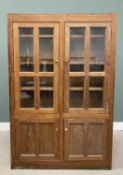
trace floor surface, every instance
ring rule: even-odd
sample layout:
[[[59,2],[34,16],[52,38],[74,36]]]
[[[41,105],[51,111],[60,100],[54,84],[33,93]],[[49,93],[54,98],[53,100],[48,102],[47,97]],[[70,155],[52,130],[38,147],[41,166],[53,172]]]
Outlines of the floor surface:
[[[0,131],[0,175],[27,175],[25,174],[32,175],[123,175],[123,131],[116,131],[114,132],[113,155],[113,165],[112,170],[40,170],[42,169],[35,170],[31,169],[27,170],[11,170],[10,167],[10,149],[9,132],[7,131]]]

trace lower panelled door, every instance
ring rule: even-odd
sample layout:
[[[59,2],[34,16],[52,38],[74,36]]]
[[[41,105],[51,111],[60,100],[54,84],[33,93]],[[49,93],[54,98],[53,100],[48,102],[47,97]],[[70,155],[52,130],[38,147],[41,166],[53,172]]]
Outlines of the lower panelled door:
[[[26,160],[39,160],[37,159],[44,160],[54,160],[58,159],[59,147],[59,136],[58,131],[59,133],[59,127],[58,120],[56,119],[43,119],[43,120],[36,122],[32,122],[16,121],[16,129],[15,127],[16,133],[15,141],[16,147],[16,157],[17,159]]]
[[[106,158],[106,154],[107,136],[107,122],[104,120],[93,120],[87,121],[80,119],[65,119],[64,124],[64,159],[67,160],[103,160]]]

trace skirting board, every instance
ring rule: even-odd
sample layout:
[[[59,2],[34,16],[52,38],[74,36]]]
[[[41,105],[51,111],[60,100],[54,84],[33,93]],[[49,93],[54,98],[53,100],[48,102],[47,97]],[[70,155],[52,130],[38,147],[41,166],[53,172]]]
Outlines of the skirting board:
[[[10,129],[10,123],[8,122],[1,122],[0,125],[0,131],[9,131]],[[113,125],[113,130],[123,130],[123,122],[114,122]]]
[[[8,122],[0,122],[0,131],[9,131],[10,129],[10,123]]]

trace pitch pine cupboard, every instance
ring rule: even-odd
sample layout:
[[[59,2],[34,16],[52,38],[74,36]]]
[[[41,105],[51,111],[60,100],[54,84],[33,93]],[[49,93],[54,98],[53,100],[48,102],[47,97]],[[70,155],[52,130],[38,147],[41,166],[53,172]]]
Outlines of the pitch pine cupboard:
[[[9,59],[10,93],[11,129],[11,150],[12,168],[19,167],[56,168],[111,168],[112,152],[112,128],[113,114],[114,92],[114,78],[116,31],[116,14],[44,14],[38,15],[10,14],[8,17],[9,21],[8,25],[9,35]]]

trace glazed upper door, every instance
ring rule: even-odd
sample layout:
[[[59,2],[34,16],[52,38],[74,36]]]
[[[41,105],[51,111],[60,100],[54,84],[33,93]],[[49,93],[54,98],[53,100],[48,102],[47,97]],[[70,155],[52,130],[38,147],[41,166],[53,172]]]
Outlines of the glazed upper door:
[[[13,23],[14,49],[14,69],[15,91],[15,108],[16,112],[41,112],[54,113],[58,112],[58,80],[59,72],[58,74],[59,60],[59,25],[56,23],[40,23],[42,24],[34,23]]]
[[[64,81],[65,79],[64,88],[64,112],[88,111],[98,111],[107,112],[108,108],[109,93],[108,88],[110,82],[108,77],[110,69],[109,69],[108,65],[110,58],[110,48],[111,32],[111,28],[110,24],[106,23],[66,23],[65,28],[65,76]]]

